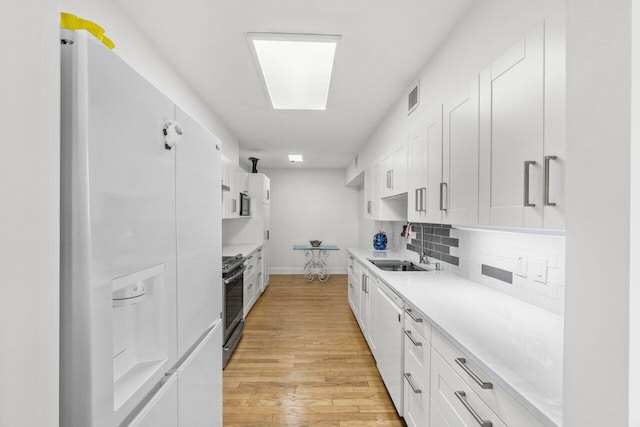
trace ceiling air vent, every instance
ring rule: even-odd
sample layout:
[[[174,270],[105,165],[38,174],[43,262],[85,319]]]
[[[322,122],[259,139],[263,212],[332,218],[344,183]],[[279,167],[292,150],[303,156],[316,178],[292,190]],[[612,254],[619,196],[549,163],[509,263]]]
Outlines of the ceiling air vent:
[[[408,115],[410,114],[418,107],[419,103],[419,80],[416,85],[411,91],[408,96]]]

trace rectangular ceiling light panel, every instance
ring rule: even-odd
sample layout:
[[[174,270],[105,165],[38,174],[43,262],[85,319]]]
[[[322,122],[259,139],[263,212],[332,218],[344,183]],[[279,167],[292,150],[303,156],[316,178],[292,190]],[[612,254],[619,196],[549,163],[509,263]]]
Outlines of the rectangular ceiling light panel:
[[[303,155],[299,154],[288,154],[289,161],[292,162],[303,162]]]
[[[319,110],[325,110],[326,107],[336,48],[340,36],[293,34],[248,33],[248,37],[258,63],[262,72],[262,77],[274,109]]]

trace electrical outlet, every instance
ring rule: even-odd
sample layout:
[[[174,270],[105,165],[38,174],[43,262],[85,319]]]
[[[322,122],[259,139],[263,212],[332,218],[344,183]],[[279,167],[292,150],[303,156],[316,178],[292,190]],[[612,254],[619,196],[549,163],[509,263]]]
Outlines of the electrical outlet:
[[[525,253],[516,253],[516,256],[514,274],[524,278],[528,277],[527,276],[528,262],[528,255]]]
[[[548,264],[548,260],[544,258],[534,258],[533,263],[534,281],[545,284],[547,283]]]

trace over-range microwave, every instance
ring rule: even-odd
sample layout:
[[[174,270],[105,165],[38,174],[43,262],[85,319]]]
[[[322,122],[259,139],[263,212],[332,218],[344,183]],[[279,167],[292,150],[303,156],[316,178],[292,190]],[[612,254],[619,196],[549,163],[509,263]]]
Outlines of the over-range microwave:
[[[250,199],[248,195],[243,193],[240,193],[240,210],[239,215],[242,216],[250,216]]]

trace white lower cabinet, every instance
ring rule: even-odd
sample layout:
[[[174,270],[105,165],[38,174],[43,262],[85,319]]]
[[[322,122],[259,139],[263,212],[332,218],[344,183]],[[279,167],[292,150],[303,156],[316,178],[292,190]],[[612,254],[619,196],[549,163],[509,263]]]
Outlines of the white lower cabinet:
[[[432,394],[431,427],[474,427],[479,426],[506,427],[505,423],[489,408],[471,388],[442,358],[437,352],[433,350],[432,355],[431,386]]]
[[[430,411],[430,366],[431,350],[430,339],[431,329],[430,325],[414,315],[414,310],[407,308],[405,316],[404,331],[404,419],[409,427],[425,427],[429,425]]]
[[[262,276],[259,276],[262,264],[262,260],[258,261],[258,252],[257,250],[249,254],[246,265],[246,269],[243,276],[244,292],[243,290],[244,312],[244,317],[246,317],[261,294],[261,286]]]
[[[403,410],[402,396],[403,392],[402,350],[403,342],[403,300],[388,287],[385,283],[380,281],[377,286],[375,300],[375,315],[372,315],[374,340],[376,347],[375,356],[378,369],[385,385],[398,413],[402,416]]]
[[[348,298],[349,304],[351,308],[355,318],[359,321],[359,314],[361,293],[360,280],[360,269],[358,264],[352,255],[349,262],[348,279]]]
[[[466,398],[466,403],[480,415],[483,420],[492,422],[494,427],[507,425],[514,427],[540,427],[544,425],[509,394],[463,352],[440,333],[434,330],[432,334],[432,367],[431,372],[432,416],[446,417],[451,415],[450,407],[461,413],[460,418],[468,423],[433,424],[432,417],[432,427],[444,425],[477,426],[478,422],[471,414],[470,410],[465,407],[460,397],[454,393],[461,390]],[[441,415],[434,415],[433,407],[438,407]]]

